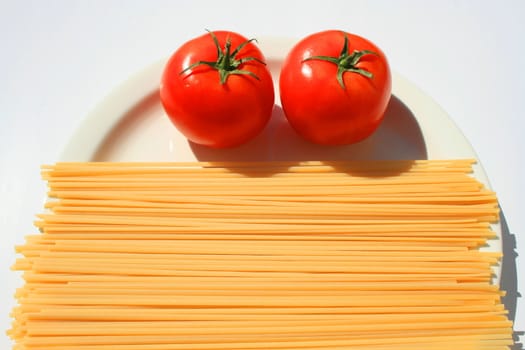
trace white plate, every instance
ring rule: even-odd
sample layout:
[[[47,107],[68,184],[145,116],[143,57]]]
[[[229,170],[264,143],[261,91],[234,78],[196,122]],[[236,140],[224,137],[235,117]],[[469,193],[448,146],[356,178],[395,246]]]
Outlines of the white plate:
[[[282,38],[263,38],[258,40],[272,74],[276,91],[276,104],[271,121],[262,133],[252,141],[238,148],[225,150],[215,150],[189,143],[176,129],[167,118],[161,105],[158,92],[159,82],[166,59],[153,64],[126,81],[104,100],[86,118],[67,146],[61,157],[61,161],[157,161],[262,160],[352,160],[375,159],[437,159],[472,158],[477,159],[477,155],[462,133],[448,116],[435,102],[406,80],[394,72],[392,91],[393,95],[383,123],[373,135],[364,141],[354,145],[338,147],[316,146],[301,139],[286,122],[280,107],[278,84],[279,69],[283,59],[293,44],[293,40]],[[499,239],[491,240],[487,250],[501,252],[501,225],[493,225]],[[474,176],[490,188],[485,172],[478,161],[474,169]],[[495,270],[495,282],[499,282],[500,270],[498,266]]]

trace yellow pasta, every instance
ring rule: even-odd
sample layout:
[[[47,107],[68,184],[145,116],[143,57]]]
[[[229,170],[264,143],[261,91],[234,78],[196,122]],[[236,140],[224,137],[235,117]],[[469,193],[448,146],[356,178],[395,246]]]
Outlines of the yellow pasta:
[[[15,293],[19,304],[12,310],[13,326],[8,332],[16,350],[103,350],[249,349],[326,350],[353,349],[385,350],[404,349],[501,349],[513,346],[512,327],[500,298],[505,294],[492,281],[494,269],[502,255],[482,249],[497,236],[490,225],[499,221],[497,196],[472,176],[473,160],[446,160],[335,162],[197,162],[175,163],[60,163],[42,166],[42,177],[49,185],[49,199],[34,223],[41,233],[26,236],[26,243],[15,248],[20,255],[12,269],[21,271],[25,284]]]

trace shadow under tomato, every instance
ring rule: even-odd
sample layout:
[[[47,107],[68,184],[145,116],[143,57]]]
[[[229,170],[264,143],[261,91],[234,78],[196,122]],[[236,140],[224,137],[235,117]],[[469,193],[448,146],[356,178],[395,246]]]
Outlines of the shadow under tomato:
[[[270,176],[274,174],[286,172],[290,166],[298,164],[298,159],[288,158],[290,159],[280,159],[275,156],[276,150],[281,142],[275,132],[276,128],[285,119],[280,106],[274,105],[271,119],[262,131],[256,137],[244,144],[237,147],[220,149],[204,146],[188,141],[189,145],[197,160],[211,162],[268,162],[268,166],[263,174],[254,171],[248,167],[228,167],[232,172],[242,173],[247,176]],[[287,160],[277,165],[273,162],[270,168],[269,162],[277,160]]]
[[[355,144],[342,146],[324,146],[311,143],[299,136],[286,120],[283,110],[280,106],[275,105],[271,119],[263,131],[255,138],[246,144],[230,149],[215,149],[190,143],[193,152],[197,159],[204,161],[286,161],[288,167],[301,161],[314,160],[322,161],[335,167],[339,164],[330,161],[397,160],[407,160],[396,164],[395,168],[390,169],[389,176],[409,169],[415,159],[427,159],[427,150],[423,135],[415,117],[408,107],[396,96],[392,96],[386,111],[384,119],[380,126],[373,135],[361,142]],[[345,166],[345,171],[352,171],[351,167]],[[281,171],[286,171],[286,165],[281,169],[275,169]]]
[[[409,108],[399,99],[395,96],[391,96],[383,121],[379,127],[370,137],[356,144],[341,147],[342,156],[344,160],[367,161],[389,160],[396,161],[388,165],[388,170],[380,172],[382,176],[392,176],[409,170],[412,166],[415,160],[423,160],[428,159],[426,143],[422,132],[417,120]],[[346,172],[352,172],[352,162],[344,166]],[[338,163],[333,163],[334,168],[338,167]]]

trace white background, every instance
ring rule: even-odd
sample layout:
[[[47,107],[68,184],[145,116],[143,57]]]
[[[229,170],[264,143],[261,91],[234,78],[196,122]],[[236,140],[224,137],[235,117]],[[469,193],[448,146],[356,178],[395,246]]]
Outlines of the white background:
[[[8,269],[14,261],[13,245],[22,243],[24,235],[36,232],[32,225],[35,213],[40,212],[45,196],[45,186],[39,178],[39,166],[56,160],[85,115],[119,84],[144,67],[169,55],[183,42],[204,32],[204,28],[234,30],[248,37],[281,36],[297,38],[325,29],[343,29],[370,38],[387,54],[392,68],[424,91],[443,107],[474,147],[498,196],[504,216],[504,227],[509,234],[506,241],[507,263],[504,267],[503,284],[509,291],[511,314],[515,311],[516,290],[524,293],[525,260],[524,161],[525,143],[522,137],[525,127],[525,1],[328,1],[236,1],[101,1],[29,1],[0,1],[0,333],[9,327],[9,311],[14,304],[13,293],[20,280]],[[525,303],[518,298],[515,330],[525,330]],[[6,336],[0,334],[0,348],[7,349],[9,343]],[[517,257],[512,254],[514,239],[517,243]]]

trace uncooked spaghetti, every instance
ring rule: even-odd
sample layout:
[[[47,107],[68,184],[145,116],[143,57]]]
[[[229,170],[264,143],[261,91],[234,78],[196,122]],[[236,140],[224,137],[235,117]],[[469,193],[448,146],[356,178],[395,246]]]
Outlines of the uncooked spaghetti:
[[[479,249],[496,237],[490,226],[498,220],[497,196],[472,176],[472,160],[424,160],[416,161],[327,162],[64,163],[42,167],[42,175],[49,185],[49,201],[35,223],[41,233],[29,236],[17,250],[22,256],[12,268],[22,271],[25,284],[16,294],[19,304],[12,312],[14,323],[9,333],[17,350],[60,349],[92,350],[111,349],[157,350],[166,349],[300,349],[317,350],[358,349],[501,349],[512,345],[512,325],[500,300],[504,293],[492,283],[493,271],[502,254]]]

